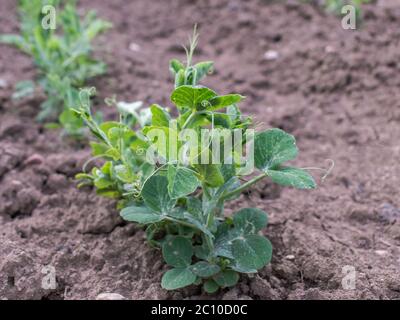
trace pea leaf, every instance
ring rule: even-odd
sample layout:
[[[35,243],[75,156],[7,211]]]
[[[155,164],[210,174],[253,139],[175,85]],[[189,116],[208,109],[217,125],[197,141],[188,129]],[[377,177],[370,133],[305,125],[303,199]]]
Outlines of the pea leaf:
[[[92,154],[93,156],[97,156],[104,155],[108,150],[109,148],[110,147],[103,143],[91,142],[90,141],[90,145],[92,150]]]
[[[204,233],[204,234],[213,239],[214,237],[210,230],[207,227],[200,219],[194,216],[187,212],[185,212],[184,215],[185,220],[186,220],[195,226],[196,226],[196,228]]]
[[[203,244],[199,246],[195,246],[194,249],[194,253],[195,255],[198,259],[207,260],[210,254],[210,250],[208,247],[204,242]]]
[[[121,217],[125,220],[127,221],[136,222],[142,224],[148,224],[158,222],[162,220],[164,216],[157,214],[153,211],[148,208],[144,207],[132,206],[131,206],[124,208],[120,213]]]
[[[253,208],[245,208],[240,210],[234,214],[233,219],[235,227],[241,229],[246,234],[254,234],[256,233],[267,225],[267,214],[263,211],[259,209]]]
[[[210,99],[217,96],[215,92],[208,88],[199,86],[192,86],[184,85],[179,87],[174,90],[171,96],[171,100],[178,108],[182,109],[189,108],[189,109],[204,110],[209,104]]]
[[[166,214],[171,211],[175,204],[177,200],[172,199],[167,191],[168,183],[167,177],[163,176],[156,175],[149,178],[145,183],[142,190],[141,194],[146,205],[148,207],[158,213]]]
[[[167,290],[173,290],[181,288],[188,286],[192,284],[196,281],[196,275],[193,274],[189,269],[180,267],[182,268],[175,268],[168,271],[163,275],[161,283],[162,288],[163,288]]]
[[[188,168],[179,166],[169,165],[168,168],[168,193],[172,199],[180,198],[192,193],[198,188],[199,182],[194,172]]]
[[[221,287],[230,287],[236,285],[239,279],[239,277],[238,273],[232,270],[225,270],[223,271],[222,271],[213,277],[213,280]]]
[[[114,170],[117,178],[126,183],[132,183],[135,179],[136,177],[132,171],[131,168],[126,165],[121,165],[123,164],[114,166]]]
[[[219,266],[214,264],[210,264],[210,263],[205,261],[201,261],[189,267],[191,268],[189,269],[196,275],[203,278],[208,278],[216,274],[220,271],[220,267]]]
[[[255,269],[257,270],[263,267],[270,262],[272,254],[272,246],[270,242],[264,237],[257,235],[245,235],[234,240],[232,244],[232,252],[234,259],[238,266],[244,269]]]
[[[166,111],[160,106],[156,104],[153,104],[150,108],[152,116],[152,126],[155,126],[168,127],[170,122],[171,118],[167,111]]]
[[[72,135],[79,135],[80,133],[80,129],[81,129],[83,125],[83,121],[76,113],[71,110],[73,109],[65,109],[60,115],[59,117],[59,121],[62,125],[66,131],[68,133]]]
[[[290,167],[284,167],[274,170],[267,170],[266,173],[275,183],[286,186],[289,186],[300,189],[312,189],[316,187],[315,181],[311,175],[306,171],[301,169]]]
[[[212,187],[218,187],[224,184],[224,178],[221,172],[220,167],[219,165],[213,164],[210,164],[206,165],[196,165],[196,170],[197,168],[199,172],[202,177],[202,180],[208,185]]]
[[[193,216],[199,219],[201,219],[203,214],[202,209],[202,202],[198,199],[194,197],[188,197],[186,203],[187,201],[187,211]]]
[[[15,87],[15,91],[12,95],[12,99],[15,100],[16,100],[33,95],[34,93],[35,87],[35,83],[29,80],[24,80],[26,81],[21,81],[16,84]]]
[[[239,94],[227,94],[229,95],[217,96],[209,100],[210,106],[206,108],[208,109],[206,110],[213,111],[218,110],[229,106],[240,102],[240,101],[245,97]]]
[[[192,258],[193,254],[193,250],[192,245],[190,240],[184,237],[180,236],[176,236],[169,239],[163,244],[162,249],[163,256],[166,262],[170,265],[174,267],[185,267],[190,265]]]
[[[298,151],[296,144],[295,138],[291,135],[279,129],[270,129],[256,135],[255,140],[254,154],[256,167],[261,170],[265,171],[276,167],[285,162],[296,158]]]
[[[219,289],[219,285],[213,280],[212,279],[208,279],[203,285],[203,288],[205,292],[210,294],[214,293]]]
[[[224,229],[219,235],[216,239],[215,244],[215,250],[214,252],[216,256],[220,256],[225,257],[230,259],[234,259],[234,257],[232,251],[232,244],[233,240],[237,238],[242,236],[243,234],[242,230],[234,228],[232,229]]]
[[[195,83],[198,84],[200,80],[204,78],[207,74],[211,72],[213,67],[214,63],[213,61],[203,61],[205,62],[200,62],[195,65],[194,66],[194,67],[196,71],[196,76]]]
[[[180,61],[176,59],[172,59],[169,65],[171,73],[175,74],[179,72],[180,70],[184,70],[185,68],[185,67]]]

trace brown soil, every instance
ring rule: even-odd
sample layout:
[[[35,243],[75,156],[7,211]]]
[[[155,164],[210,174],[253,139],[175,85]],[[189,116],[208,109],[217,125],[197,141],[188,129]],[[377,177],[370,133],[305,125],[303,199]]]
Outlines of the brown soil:
[[[312,171],[320,183],[315,191],[302,191],[277,187],[265,181],[240,199],[240,206],[254,206],[267,210],[271,219],[265,233],[274,245],[273,262],[254,277],[242,276],[239,285],[212,297],[222,299],[400,299],[400,185],[398,160],[400,156],[400,7],[397,0],[382,0],[365,8],[364,24],[356,31],[342,30],[339,19],[308,5],[256,0],[159,1],[87,0],[81,2],[83,8],[92,8],[114,23],[114,29],[100,40],[98,54],[109,63],[109,74],[92,82],[99,91],[98,101],[116,92],[120,100],[154,102],[167,105],[172,85],[167,66],[169,58],[184,56],[179,44],[185,42],[194,23],[199,23],[201,33],[200,46],[196,59],[214,59],[217,70],[205,83],[222,93],[236,91],[247,95],[244,112],[254,115],[259,127],[279,127],[296,135],[301,152],[298,163],[307,167],[329,167],[329,158],[335,162],[334,169],[324,181],[320,181],[323,171]],[[205,297],[197,286],[171,293],[160,289],[160,278],[165,268],[159,252],[146,245],[143,231],[134,225],[125,223],[119,218],[113,201],[97,197],[92,190],[78,191],[73,177],[90,156],[88,148],[61,137],[57,131],[46,130],[33,120],[42,97],[14,103],[10,98],[15,82],[34,77],[34,69],[29,58],[6,46],[0,46],[0,73],[0,249],[0,299],[91,299],[104,292],[118,293],[129,299],[196,299]],[[15,0],[2,0],[0,4],[0,33],[17,31]],[[41,290],[42,268],[45,264],[56,267],[58,286],[56,290]],[[355,290],[344,290],[342,268],[347,265],[354,266],[357,278]],[[276,60],[265,60],[264,52],[274,50],[279,54]],[[136,51],[129,49],[131,43],[138,44]]]

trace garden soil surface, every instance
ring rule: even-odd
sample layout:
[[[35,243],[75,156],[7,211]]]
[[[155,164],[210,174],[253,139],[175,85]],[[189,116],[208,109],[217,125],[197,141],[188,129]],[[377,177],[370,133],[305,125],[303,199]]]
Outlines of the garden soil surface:
[[[272,262],[255,276],[242,276],[238,285],[210,296],[217,299],[400,299],[400,293],[400,139],[400,6],[397,0],[378,1],[365,7],[363,24],[356,30],[343,30],[339,18],[325,13],[318,8],[293,1],[177,0],[164,1],[82,0],[80,9],[94,8],[103,17],[113,22],[114,28],[96,42],[97,56],[108,62],[108,73],[89,84],[97,87],[96,107],[111,119],[117,113],[101,101],[115,93],[120,101],[140,101],[170,106],[169,96],[173,86],[167,63],[173,57],[185,59],[181,44],[186,42],[194,23],[198,23],[201,36],[196,60],[215,60],[215,72],[204,82],[222,94],[237,92],[248,96],[242,104],[245,113],[254,116],[257,129],[278,127],[296,135],[300,151],[297,166],[317,168],[310,171],[318,182],[318,189],[305,191],[278,187],[265,180],[227,207],[227,216],[240,207],[257,207],[269,213],[269,225],[263,232],[272,241],[274,249]],[[208,297],[196,286],[173,292],[164,291],[160,285],[161,276],[168,268],[163,262],[160,252],[146,245],[144,230],[120,219],[113,200],[98,197],[91,188],[77,190],[74,176],[91,156],[86,142],[80,143],[61,136],[59,131],[46,129],[34,120],[44,96],[38,91],[33,98],[16,101],[11,100],[15,82],[35,78],[35,69],[29,58],[10,47],[0,46],[0,299],[93,299],[102,293],[117,293],[128,299],[200,299]],[[0,5],[0,33],[19,31],[15,0],[1,0]],[[42,289],[42,281],[50,265],[56,269],[57,289]]]

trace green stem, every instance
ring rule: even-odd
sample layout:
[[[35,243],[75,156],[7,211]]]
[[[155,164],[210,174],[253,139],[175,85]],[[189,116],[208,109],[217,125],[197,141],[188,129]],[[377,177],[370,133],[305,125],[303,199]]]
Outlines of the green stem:
[[[243,191],[248,188],[262,179],[267,176],[266,173],[263,173],[259,175],[245,183],[236,189],[226,194],[222,197],[221,196],[220,201],[223,201],[232,196]]]
[[[170,217],[165,217],[164,219],[168,221],[169,221],[182,225],[195,229],[200,231],[196,226],[187,222],[183,221]]]
[[[203,208],[207,208],[208,209],[206,222],[206,226],[209,230],[211,228],[213,220],[213,210],[208,207],[210,206],[206,205],[203,205]],[[209,202],[211,196],[209,192],[208,188],[205,183],[202,183],[203,196],[202,199],[203,203],[205,202]],[[210,252],[213,252],[214,248],[214,245],[212,240],[205,234],[203,234]]]
[[[185,129],[192,119],[196,114],[197,112],[194,110],[187,119],[182,127],[182,130]]]

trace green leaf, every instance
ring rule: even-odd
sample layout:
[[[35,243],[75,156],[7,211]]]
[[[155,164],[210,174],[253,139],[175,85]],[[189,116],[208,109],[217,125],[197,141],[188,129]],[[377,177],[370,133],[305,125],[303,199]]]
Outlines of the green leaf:
[[[21,81],[16,84],[15,87],[15,91],[12,95],[12,99],[16,100],[30,96],[34,94],[35,88],[35,84],[34,82],[29,80],[24,80],[26,81]]]
[[[194,192],[198,188],[199,182],[194,172],[186,167],[181,167],[172,165],[168,165],[168,175],[167,173],[168,180],[168,193],[172,199],[183,197]]]
[[[167,290],[173,290],[181,288],[188,286],[192,284],[196,281],[196,275],[193,274],[189,269],[185,268],[175,268],[168,271],[163,275],[161,283],[162,288],[163,288]]]
[[[232,176],[230,179],[226,174],[226,172],[222,171],[223,174],[226,182],[220,187],[218,189],[215,195],[219,198],[220,198],[226,194],[240,187],[241,183],[237,176]],[[231,200],[240,197],[240,192],[239,194],[235,194],[228,198],[227,200]],[[221,168],[223,168],[227,165],[222,165]]]
[[[175,88],[177,88],[185,84],[186,77],[185,75],[185,71],[184,69],[180,69],[175,75]]]
[[[255,159],[255,164],[257,168],[265,171],[276,167],[285,162],[296,158],[298,151],[296,144],[295,138],[291,135],[279,129],[271,129],[260,133],[256,135],[255,140],[255,149],[254,153]]]
[[[163,176],[156,175],[149,178],[145,183],[142,190],[141,194],[146,205],[150,208],[155,211],[163,214],[167,214],[171,211],[177,201],[173,199],[172,200],[167,191],[168,185],[168,181],[167,177]]]
[[[170,265],[174,267],[185,267],[190,265],[192,260],[193,252],[193,248],[190,240],[184,237],[180,236],[176,236],[169,239],[163,244],[162,249],[163,256],[166,262]]]
[[[104,197],[108,198],[117,199],[121,197],[121,196],[120,192],[112,189],[98,189],[97,191],[96,189],[96,194],[101,196]]]
[[[208,109],[206,110],[213,111],[218,110],[229,106],[240,102],[244,97],[239,94],[230,94],[222,96],[217,96],[211,99],[210,100],[210,106],[206,108]]]
[[[207,260],[210,254],[210,250],[206,243],[202,243],[204,244],[198,246],[194,246],[194,253],[195,255],[198,259]]]
[[[211,294],[217,292],[219,288],[219,286],[214,280],[210,279],[209,279],[203,284],[203,288],[205,292]]]
[[[245,208],[240,210],[234,214],[233,219],[235,227],[241,229],[244,233],[249,234],[255,234],[267,225],[267,214],[263,211],[259,209],[253,208]]]
[[[223,271],[214,276],[213,279],[220,287],[230,287],[236,285],[239,279],[239,274],[236,272],[232,270],[226,270],[224,271]]]
[[[188,197],[187,200],[187,210],[190,214],[198,219],[201,219],[203,215],[202,204],[202,203],[198,198],[192,197]]]
[[[234,259],[238,266],[247,269],[255,269],[257,270],[263,267],[270,262],[272,255],[272,246],[268,239],[264,237],[257,235],[245,235],[234,240],[232,244],[232,252]]]
[[[8,34],[3,34],[5,35],[0,35],[0,43],[12,45],[16,46],[19,49],[29,54],[31,45],[21,36],[20,35]]]
[[[98,156],[103,155],[108,151],[110,147],[103,143],[91,142],[90,141],[90,145],[92,150],[92,155],[94,156]]]
[[[200,62],[193,66],[196,71],[196,75],[195,84],[198,84],[200,80],[201,80],[208,74],[212,72],[212,67],[213,69],[214,62],[210,61],[203,61],[205,62]]]
[[[148,224],[158,222],[162,220],[164,216],[157,214],[153,211],[148,208],[144,207],[130,206],[131,207],[124,208],[120,213],[121,217],[125,220],[127,221],[136,222],[142,224]]]
[[[231,265],[230,267],[231,269],[240,273],[249,273],[247,274],[253,273],[257,273],[257,270],[253,268],[244,267],[236,264],[237,265]]]
[[[168,216],[178,219],[183,220],[184,218],[185,209],[180,207],[174,207],[168,214]]]
[[[220,169],[220,165],[212,164],[209,164],[205,165],[196,165],[196,170],[197,168],[199,172],[202,177],[202,179],[208,186],[213,187],[218,187],[224,184],[224,178],[222,174]]]
[[[190,267],[190,270],[196,275],[203,278],[208,278],[216,274],[220,271],[220,267],[218,265],[207,263],[209,262],[204,261],[200,261]]]
[[[160,106],[156,104],[153,104],[150,108],[152,116],[152,126],[155,126],[168,127],[171,119],[170,115]]]
[[[176,59],[172,59],[169,64],[171,73],[175,74],[179,72],[180,70],[184,70],[185,68],[185,67],[180,61]]]
[[[71,109],[67,108],[60,114],[59,119],[59,120],[63,127],[66,132],[71,135],[78,135],[81,133],[80,130],[83,126],[83,120],[74,112]]]
[[[214,237],[213,235],[207,226],[198,218],[194,216],[187,212],[185,212],[184,215],[185,220],[194,225],[197,229],[201,231],[210,238],[213,239]]]
[[[237,238],[243,235],[243,234],[242,230],[234,228],[233,229],[223,228],[225,229],[221,231],[216,239],[215,244],[215,255],[225,257],[230,259],[234,259],[232,252],[232,241]],[[223,224],[223,226],[228,226],[224,224]]]
[[[180,109],[187,109],[185,108],[200,110],[204,110],[210,105],[209,100],[212,98],[218,96],[215,92],[208,88],[199,86],[192,86],[184,85],[179,87],[174,90],[171,96],[171,101]]]
[[[316,184],[312,176],[306,171],[301,169],[290,167],[283,167],[278,169],[272,170],[267,170],[266,173],[272,180],[274,182],[281,185],[289,186],[300,189],[312,189],[316,187]]]

